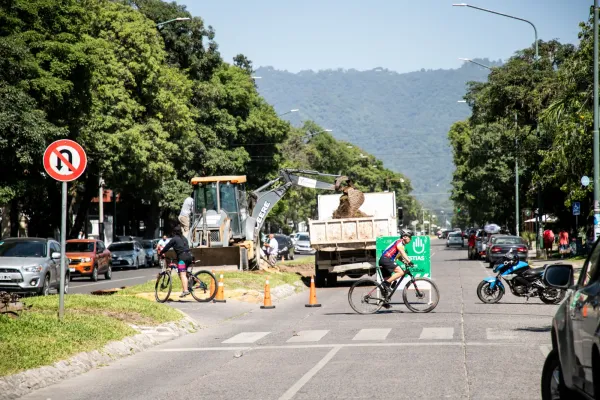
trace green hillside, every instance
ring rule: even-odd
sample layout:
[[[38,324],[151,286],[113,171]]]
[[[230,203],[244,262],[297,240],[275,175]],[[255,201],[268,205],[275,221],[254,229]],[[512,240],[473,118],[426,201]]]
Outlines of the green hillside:
[[[261,67],[253,74],[262,78],[256,80],[260,92],[280,114],[294,108],[300,111],[284,116],[295,126],[300,126],[303,120],[313,120],[327,129],[332,129],[334,138],[352,142],[384,161],[386,167],[406,175],[411,179],[416,197],[429,207],[440,208],[451,207],[448,193],[453,169],[452,156],[447,137],[448,132],[452,124],[467,117],[471,111],[465,103],[456,103],[464,96],[467,81],[486,81],[487,70],[471,63],[454,70],[424,70],[401,74],[382,68],[367,71],[345,70],[304,71],[297,73],[277,70],[271,67]],[[477,60],[485,65],[499,65],[488,60]]]

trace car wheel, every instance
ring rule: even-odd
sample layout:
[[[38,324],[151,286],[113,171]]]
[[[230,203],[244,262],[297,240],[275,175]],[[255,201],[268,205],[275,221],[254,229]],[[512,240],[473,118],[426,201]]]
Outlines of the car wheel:
[[[49,277],[47,274],[44,278],[44,280],[43,284],[38,293],[42,296],[48,296],[50,292]]]
[[[136,262],[134,268],[136,270],[140,269],[139,268],[139,258],[136,258]]]
[[[104,276],[105,278],[105,280],[111,280],[112,278],[112,264],[109,263],[108,268]]]
[[[557,350],[553,349],[548,355],[543,367],[541,381],[541,390],[542,400],[565,399],[575,399],[580,398],[574,392],[566,387],[563,377],[559,358]]]
[[[63,293],[66,294],[68,293],[69,287],[70,276],[67,276],[64,283],[64,288]],[[60,290],[60,286],[58,289],[58,293]]]
[[[97,265],[94,265],[91,277],[91,281],[96,282],[98,281],[98,269]]]

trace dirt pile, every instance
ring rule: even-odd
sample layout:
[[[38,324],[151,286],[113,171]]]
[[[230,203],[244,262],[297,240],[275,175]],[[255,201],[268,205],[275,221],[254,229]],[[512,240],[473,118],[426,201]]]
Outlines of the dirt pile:
[[[370,217],[358,209],[364,202],[364,194],[359,190],[351,186],[343,188],[343,193],[340,199],[338,208],[334,211],[333,216],[334,219],[351,218]]]

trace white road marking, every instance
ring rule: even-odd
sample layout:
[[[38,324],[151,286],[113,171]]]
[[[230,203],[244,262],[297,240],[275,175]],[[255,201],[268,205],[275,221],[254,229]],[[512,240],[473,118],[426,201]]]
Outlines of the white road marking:
[[[503,330],[492,328],[487,328],[486,331],[486,336],[488,340],[509,340],[516,339],[517,334],[513,331],[507,330]]]
[[[327,334],[330,330],[307,330],[305,331],[300,331],[294,336],[287,340],[288,343],[307,342],[317,342]]]
[[[419,339],[432,340],[449,339],[453,339],[454,332],[454,328],[451,327],[447,328],[423,328]]]
[[[231,344],[249,343],[253,343],[271,333],[269,332],[242,332],[222,342],[226,344],[233,343]]]
[[[387,336],[391,330],[391,328],[387,329],[362,329],[356,334],[352,340],[385,340]]]
[[[287,400],[292,399],[299,390],[319,371],[330,361],[341,348],[338,346],[333,348],[312,368],[284,393],[279,399],[282,400]]]
[[[130,280],[142,278],[148,278],[149,281],[152,277],[153,276],[150,276],[146,277],[144,276],[138,276],[136,277],[126,278],[114,280],[108,280],[100,282],[88,284],[80,285],[73,285],[73,281],[70,285],[72,289],[75,289],[83,287],[99,285],[112,283],[117,282]]]
[[[301,349],[324,348],[333,348],[338,347],[342,348],[363,347],[421,347],[428,346],[451,347],[461,347],[464,343],[457,341],[445,341],[441,342],[423,342],[371,343],[332,344],[315,344],[277,345],[246,347],[200,347],[164,349],[148,350],[155,352],[193,352],[216,351],[247,350],[257,351],[262,350]],[[483,347],[488,346],[511,347],[539,347],[539,343],[533,344],[529,344],[513,342],[466,342],[465,346]]]
[[[546,356],[550,353],[550,349],[549,347],[545,345],[541,345],[540,347],[539,345],[540,350],[545,358]]]

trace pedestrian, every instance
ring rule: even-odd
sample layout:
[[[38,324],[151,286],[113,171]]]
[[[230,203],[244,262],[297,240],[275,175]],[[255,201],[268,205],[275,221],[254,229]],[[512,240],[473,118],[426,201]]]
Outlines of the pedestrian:
[[[569,240],[569,235],[567,231],[565,229],[561,229],[559,233],[559,251],[561,259],[563,259],[565,254],[569,254],[570,253]]]
[[[275,265],[277,261],[278,249],[278,243],[274,236],[275,235],[271,233],[270,235],[269,233],[269,241],[265,243],[265,245],[267,252],[268,260],[269,264],[273,266]]]
[[[475,259],[475,254],[476,238],[475,231],[472,230],[468,239],[468,259]]]
[[[194,201],[193,200],[193,191],[192,194],[185,199],[180,212],[178,219],[180,223],[182,232],[182,236],[189,240],[188,236],[190,224],[190,218],[192,214]]]
[[[546,229],[543,233],[543,239],[545,255],[545,258],[548,259],[549,254],[551,255],[554,239],[554,234],[552,230],[548,229]]]
[[[78,239],[84,239],[85,237],[84,232],[82,231],[80,231],[78,237]]]

